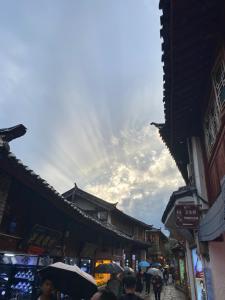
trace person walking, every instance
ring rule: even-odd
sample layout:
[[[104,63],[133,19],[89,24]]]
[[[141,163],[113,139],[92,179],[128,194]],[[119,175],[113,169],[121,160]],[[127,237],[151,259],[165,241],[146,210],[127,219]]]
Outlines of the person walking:
[[[117,300],[117,298],[114,293],[113,293],[110,291],[106,289],[102,289],[104,290],[101,290],[97,292],[92,296],[91,300]]]
[[[169,273],[167,268],[164,268],[163,273],[164,284],[167,285],[168,285]]]
[[[55,296],[55,292],[54,285],[53,281],[50,278],[46,277],[44,278],[42,278],[41,285],[41,293],[39,297],[38,296],[38,300],[57,300],[58,298],[58,296]]]
[[[161,276],[157,275],[154,275],[152,278],[153,289],[155,297],[155,300],[160,300],[161,298],[161,294],[163,282]]]
[[[145,290],[146,294],[150,294],[150,290],[151,280],[152,276],[149,272],[150,267],[146,270],[145,275]]]
[[[125,293],[121,298],[120,296],[119,300],[142,300],[144,299],[135,294],[136,286],[136,278],[133,276],[128,276],[124,278],[124,285]]]
[[[122,282],[117,276],[117,274],[112,274],[110,279],[107,283],[107,287],[105,288],[110,291],[117,297],[121,296],[122,292]]]
[[[141,295],[143,288],[143,274],[141,270],[139,270],[136,276],[136,292],[140,293]]]

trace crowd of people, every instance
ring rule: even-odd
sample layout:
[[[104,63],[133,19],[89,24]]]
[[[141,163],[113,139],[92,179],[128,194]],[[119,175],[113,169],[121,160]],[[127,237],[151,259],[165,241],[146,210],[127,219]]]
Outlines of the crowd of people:
[[[101,289],[96,293],[92,296],[91,300],[141,300],[144,292],[149,295],[151,291],[151,287],[152,285],[152,290],[155,296],[155,300],[160,300],[163,286],[164,285],[172,284],[174,281],[174,273],[171,269],[167,268],[158,269],[158,273],[152,275],[150,268],[147,268],[144,272],[141,268],[137,273],[116,274],[112,274],[110,279],[107,284],[105,288]],[[62,299],[58,295],[53,293],[54,289],[54,285],[52,281],[48,278],[43,278],[41,286],[41,293],[37,300],[55,300]]]
[[[151,286],[155,296],[155,300],[160,300],[163,286],[164,285],[172,284],[174,282],[175,278],[174,272],[172,268],[167,267],[159,269],[157,274],[152,274],[150,268],[148,268],[144,271],[140,269],[136,274],[132,273],[124,275],[120,274],[112,274],[111,278],[108,282],[106,288],[98,292],[93,296],[91,300],[139,300],[143,299],[142,296],[145,288],[146,295],[149,295],[151,291]]]

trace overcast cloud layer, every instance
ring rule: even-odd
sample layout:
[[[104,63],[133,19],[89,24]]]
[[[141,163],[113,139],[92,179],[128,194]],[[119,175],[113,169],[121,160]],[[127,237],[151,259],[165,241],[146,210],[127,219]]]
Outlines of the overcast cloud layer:
[[[171,192],[183,183],[173,161],[158,135],[157,130],[148,125],[152,121],[163,122],[161,49],[158,1],[152,0],[119,0],[17,1],[2,1],[0,12],[0,36],[1,40],[0,55],[0,115],[1,127],[11,126],[22,122],[28,129],[26,136],[12,143],[13,152],[57,189],[62,192],[72,187],[75,182],[82,188],[97,195],[110,202],[119,202],[119,207],[130,214],[156,226],[160,226],[161,215]]]

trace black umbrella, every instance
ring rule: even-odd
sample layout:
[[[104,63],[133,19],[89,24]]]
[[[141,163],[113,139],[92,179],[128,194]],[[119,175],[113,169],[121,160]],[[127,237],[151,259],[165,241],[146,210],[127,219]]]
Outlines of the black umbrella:
[[[84,272],[76,266],[72,266],[64,264],[65,263],[58,262],[47,267],[39,271],[41,276],[46,276],[53,281],[56,289],[70,296],[74,299],[89,299],[97,290],[96,282],[92,276]]]
[[[125,270],[117,264],[115,263],[109,263],[107,264],[101,264],[96,267],[95,272],[95,273],[99,273],[112,274],[121,273]]]
[[[134,270],[131,268],[126,266],[125,268],[124,266],[124,274],[129,274],[130,272],[130,274],[134,273]]]

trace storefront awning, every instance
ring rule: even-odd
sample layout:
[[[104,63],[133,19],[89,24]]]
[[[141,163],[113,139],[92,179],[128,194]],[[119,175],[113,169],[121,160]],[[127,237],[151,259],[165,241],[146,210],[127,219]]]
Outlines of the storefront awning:
[[[200,223],[199,234],[199,240],[202,241],[210,241],[214,240],[220,236],[225,230],[224,209],[224,200],[221,193],[217,200],[209,210]]]

